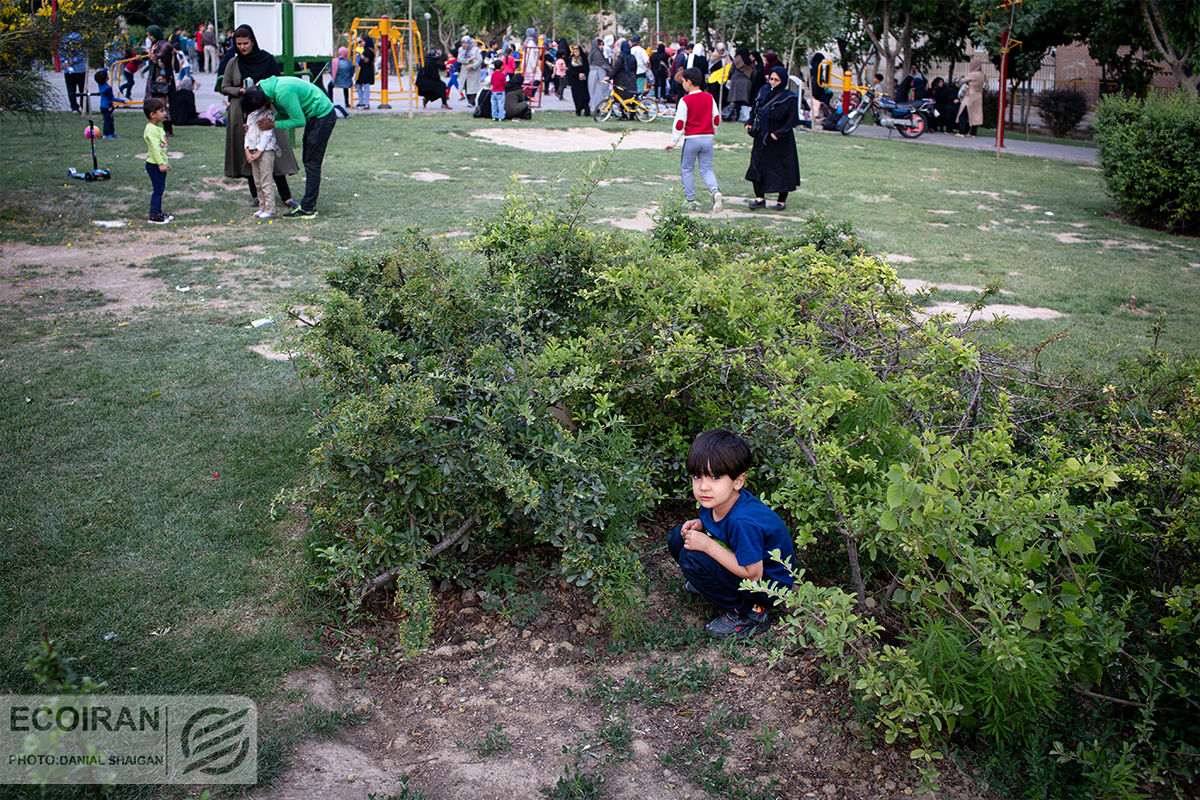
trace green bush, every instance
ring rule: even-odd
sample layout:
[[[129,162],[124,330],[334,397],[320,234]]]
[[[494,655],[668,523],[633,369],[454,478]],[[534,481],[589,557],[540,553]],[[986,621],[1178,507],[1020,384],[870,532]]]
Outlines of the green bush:
[[[1056,137],[1064,137],[1075,128],[1087,113],[1087,98],[1082,92],[1068,90],[1047,90],[1039,96],[1038,101],[1043,122]]]
[[[1099,160],[1111,195],[1120,207],[1136,224],[1181,233],[1200,233],[1200,149],[1195,145],[1200,139],[1200,102],[1180,92],[1166,98],[1154,96],[1141,100],[1110,95],[1102,98],[1094,117]]]
[[[831,680],[846,681],[888,741],[909,741],[911,756],[929,778],[953,741],[981,743],[1002,758],[1039,764],[1040,791],[1069,797],[1186,787],[1197,756],[1200,602],[1195,563],[1200,515],[1200,368],[1172,363],[1156,351],[1112,375],[1066,381],[974,339],[983,327],[920,318],[886,262],[863,252],[849,227],[810,217],[797,237],[748,227],[714,228],[665,202],[650,236],[585,231],[580,222],[593,183],[584,180],[561,207],[514,193],[474,240],[472,254],[452,258],[413,232],[385,252],[350,257],[332,274],[322,316],[304,342],[321,387],[311,480],[300,490],[312,519],[311,546],[326,581],[353,608],[372,587],[396,579],[403,612],[429,593],[429,576],[468,578],[481,556],[530,544],[555,548],[563,576],[589,589],[616,623],[633,624],[644,578],[632,543],[636,525],[658,499],[685,494],[684,455],[695,433],[720,425],[744,432],[757,456],[750,486],[787,519],[802,563],[840,563],[780,594],[780,649],[817,648]]]

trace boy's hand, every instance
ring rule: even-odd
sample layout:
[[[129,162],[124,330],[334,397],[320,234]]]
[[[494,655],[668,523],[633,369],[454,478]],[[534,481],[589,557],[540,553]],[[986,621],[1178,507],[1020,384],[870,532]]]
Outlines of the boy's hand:
[[[273,119],[265,118],[259,120],[257,124],[258,128],[263,131],[269,131],[275,129],[275,123]]]
[[[702,530],[685,531],[683,535],[684,549],[708,553],[713,543],[713,539],[706,533]]]
[[[704,531],[702,523],[699,519],[693,519],[685,522],[681,527],[681,533],[685,549],[693,550],[704,551],[712,540]]]
[[[164,173],[170,170],[170,166],[165,163],[158,165],[159,171]]]

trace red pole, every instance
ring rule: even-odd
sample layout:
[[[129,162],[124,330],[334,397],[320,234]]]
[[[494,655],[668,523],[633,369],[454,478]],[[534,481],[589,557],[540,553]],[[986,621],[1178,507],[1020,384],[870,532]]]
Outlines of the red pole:
[[[388,101],[388,86],[389,62],[392,58],[389,33],[390,29],[389,19],[387,15],[381,15],[380,51],[382,55],[381,64],[381,103],[376,107],[384,109],[390,108]]]
[[[51,17],[53,22],[57,22],[57,18],[58,4],[57,0],[51,0],[51,4],[52,12]],[[61,72],[61,62],[58,48],[56,47],[54,56],[55,64],[55,72]]]
[[[851,73],[847,69],[843,74],[842,112],[842,114],[849,113],[853,96],[852,88],[853,84]]]
[[[1006,104],[1007,66],[1008,59],[1010,31],[1006,30],[1001,36],[1002,59],[1000,67],[999,88],[999,102],[996,141],[996,147],[1004,148],[1004,119]]]

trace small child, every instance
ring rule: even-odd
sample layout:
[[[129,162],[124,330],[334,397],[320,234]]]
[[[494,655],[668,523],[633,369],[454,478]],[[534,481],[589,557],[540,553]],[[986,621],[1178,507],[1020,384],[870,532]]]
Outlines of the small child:
[[[493,69],[490,76],[492,119],[502,121],[506,118],[505,108],[506,88],[508,74],[504,70],[504,60],[496,59],[493,63]]]
[[[713,168],[714,137],[715,129],[720,123],[720,115],[711,94],[703,90],[704,77],[698,69],[689,68],[682,71],[680,82],[687,93],[677,105],[671,143],[664,149],[671,150],[682,139],[684,143],[681,155],[681,177],[686,201],[690,210],[698,210],[699,206],[695,198],[695,173],[698,161],[699,172],[713,200],[712,213],[719,213],[722,209],[723,198],[719,188]]]
[[[103,135],[105,139],[112,140],[121,138],[115,132],[113,108],[114,96],[113,90],[109,80],[109,72],[105,69],[100,69],[94,75],[98,90],[100,110],[103,118]]]
[[[143,102],[143,111],[149,121],[144,130],[143,137],[147,146],[146,167],[152,186],[152,190],[148,221],[155,224],[167,224],[173,220],[173,216],[163,215],[161,204],[165,190],[166,174],[170,169],[168,161],[166,135],[162,125],[167,115],[166,105],[160,98],[148,97]]]
[[[276,218],[276,209],[273,171],[276,156],[281,150],[276,138],[275,129],[261,130],[258,123],[263,119],[274,121],[274,108],[268,101],[264,106],[249,113],[246,119],[245,150],[246,160],[251,168],[254,181],[259,190],[260,207],[254,216],[266,220]]]
[[[742,438],[724,429],[713,429],[698,436],[687,455],[686,467],[692,478],[692,493],[701,506],[699,518],[687,521],[670,532],[667,546],[686,580],[685,589],[701,595],[726,612],[705,626],[714,638],[741,638],[755,635],[769,627],[768,596],[739,589],[742,580],[767,580],[790,588],[794,579],[784,562],[794,557],[793,543],[785,524],[770,508],[743,488],[751,459],[750,449]],[[769,554],[778,549],[781,561]]]

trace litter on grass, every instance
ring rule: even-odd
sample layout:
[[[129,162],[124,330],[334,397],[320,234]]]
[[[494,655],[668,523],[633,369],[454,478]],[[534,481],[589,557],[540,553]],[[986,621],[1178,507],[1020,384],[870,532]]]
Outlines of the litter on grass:
[[[264,326],[273,323],[273,317],[264,317],[252,321],[248,327],[252,328],[256,328]]]
[[[126,222],[123,220],[93,220],[94,225],[105,228],[120,228],[126,226]]]

